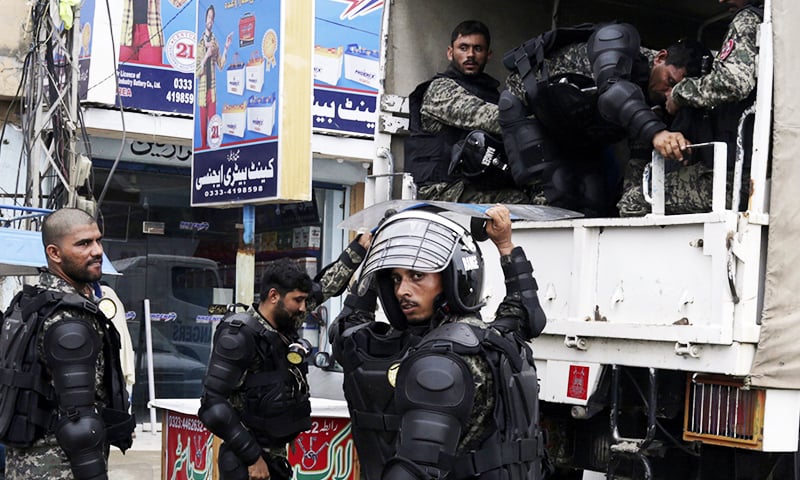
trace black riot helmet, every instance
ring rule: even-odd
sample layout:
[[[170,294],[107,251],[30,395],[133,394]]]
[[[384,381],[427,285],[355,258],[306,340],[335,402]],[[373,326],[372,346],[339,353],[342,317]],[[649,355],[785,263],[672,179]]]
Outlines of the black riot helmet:
[[[398,303],[390,275],[393,268],[400,268],[427,273],[441,272],[443,292],[436,301],[435,310],[450,314],[466,314],[478,311],[485,304],[482,300],[483,272],[483,258],[477,243],[466,229],[452,220],[435,213],[421,210],[408,210],[388,217],[376,231],[363,265],[358,292],[366,291],[374,281],[384,310],[390,322],[395,328],[404,329],[408,327],[407,320]]]

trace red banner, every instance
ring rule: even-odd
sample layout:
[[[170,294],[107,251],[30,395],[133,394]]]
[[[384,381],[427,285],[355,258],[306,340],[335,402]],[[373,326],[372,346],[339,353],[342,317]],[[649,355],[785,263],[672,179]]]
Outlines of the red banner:
[[[301,433],[289,449],[289,461],[292,466],[295,480],[358,480],[360,472],[351,433],[351,426],[349,418],[313,417],[311,430]],[[216,457],[214,437],[204,426],[197,416],[184,414],[166,409],[165,414],[165,431],[164,450],[165,466],[163,478],[173,480],[211,480],[216,467]]]
[[[359,476],[359,469],[352,437],[350,420],[346,418],[314,417],[312,421],[312,428],[308,431],[301,433],[289,450],[289,462],[293,467],[295,479],[300,480],[325,480],[330,479],[347,480],[357,480]]]
[[[211,480],[214,467],[213,436],[204,426],[197,416],[166,410],[166,442],[165,446],[166,466],[166,473],[161,477],[172,480]]]

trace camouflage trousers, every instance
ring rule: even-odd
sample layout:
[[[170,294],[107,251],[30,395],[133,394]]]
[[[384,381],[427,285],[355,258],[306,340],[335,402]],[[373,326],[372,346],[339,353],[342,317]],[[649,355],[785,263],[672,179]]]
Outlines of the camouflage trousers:
[[[713,170],[701,163],[696,163],[665,174],[665,214],[684,214],[708,212],[711,208],[712,194]],[[648,160],[632,158],[629,163],[624,182],[624,192],[617,205],[621,217],[643,216],[651,212],[651,205],[645,200],[642,190],[642,175]],[[728,204],[730,201],[730,192],[728,192]]]
[[[517,187],[491,190],[480,190],[471,183],[464,180],[459,180],[449,183],[439,183],[420,187],[417,196],[418,200],[445,201],[463,203],[488,203],[546,205],[544,194],[533,189],[522,189]]]
[[[57,445],[48,445],[21,449],[7,447],[6,468],[6,480],[68,480],[74,478],[69,463],[63,450]]]

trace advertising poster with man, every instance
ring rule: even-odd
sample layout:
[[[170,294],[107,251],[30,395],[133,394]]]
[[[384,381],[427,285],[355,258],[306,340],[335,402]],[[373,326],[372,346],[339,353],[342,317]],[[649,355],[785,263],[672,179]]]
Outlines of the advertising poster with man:
[[[251,202],[276,195],[278,189],[279,107],[278,103],[281,68],[280,49],[282,12],[280,0],[229,1],[197,0],[197,43],[195,68],[194,153],[192,176],[192,205],[215,205]]]
[[[354,135],[373,136],[378,114],[376,108],[380,79],[379,75],[381,31],[384,0],[343,1],[339,0],[315,0],[314,97],[312,108],[313,124],[315,131]]]
[[[118,88],[117,102],[126,108],[173,113],[191,114],[194,100],[193,82],[195,63],[195,0],[122,0],[122,20],[119,39]]]

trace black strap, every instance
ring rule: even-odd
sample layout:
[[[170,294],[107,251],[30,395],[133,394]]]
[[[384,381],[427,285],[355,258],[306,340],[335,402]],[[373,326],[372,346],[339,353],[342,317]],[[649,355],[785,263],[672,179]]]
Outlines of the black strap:
[[[399,431],[402,416],[394,414],[384,414],[360,411],[353,410],[351,413],[351,420],[354,428],[391,432]]]
[[[549,69],[544,61],[544,43],[542,37],[538,36],[527,41],[520,47],[514,51],[514,64],[526,89],[526,95],[529,101],[537,96],[539,89],[549,81]]]
[[[503,352],[503,353],[508,359],[515,372],[520,372],[522,368],[522,364],[523,360],[519,354],[519,350],[516,345],[515,341],[507,339],[506,337],[491,329],[480,329],[479,336],[481,337],[482,343],[487,343],[494,348]]]
[[[541,437],[532,439],[523,439],[500,443],[490,443],[483,449],[469,453],[458,458],[454,464],[454,478],[458,479],[471,478],[506,465],[530,462],[540,457]]]
[[[248,373],[245,379],[244,386],[250,388],[273,384],[287,379],[293,378],[290,372],[286,370],[275,370],[271,371],[267,371],[256,373]]]
[[[131,432],[133,432],[136,426],[135,416],[131,415],[124,411],[105,407],[102,411],[102,418],[106,427],[106,435],[109,443],[114,444],[120,441],[125,441],[131,439]]]

